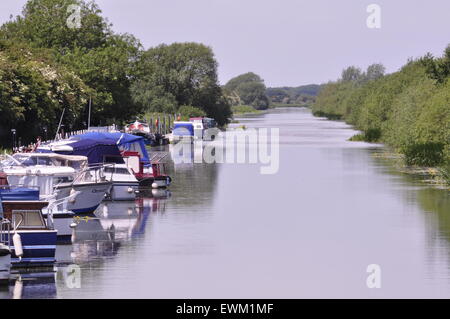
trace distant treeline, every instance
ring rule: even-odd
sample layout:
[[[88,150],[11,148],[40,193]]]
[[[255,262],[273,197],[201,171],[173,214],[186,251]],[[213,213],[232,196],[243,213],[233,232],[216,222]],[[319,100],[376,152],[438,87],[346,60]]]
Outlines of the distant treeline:
[[[158,112],[173,114],[177,112],[207,115],[216,119],[220,125],[226,124],[232,116],[230,103],[225,97],[218,82],[217,69],[218,64],[211,48],[199,43],[177,43],[170,45],[162,45],[145,50],[138,39],[129,34],[120,34],[113,32],[111,24],[101,14],[101,9],[91,0],[29,0],[24,7],[21,15],[12,19],[0,27],[0,147],[11,147],[11,130],[16,128],[18,137],[25,143],[33,142],[37,136],[54,136],[61,114],[66,110],[63,122],[66,130],[77,130],[87,128],[89,101],[92,101],[92,125],[123,124],[145,113]],[[79,25],[76,15],[80,12]]]
[[[315,98],[320,90],[321,86],[316,84],[296,87],[267,88],[264,83],[264,80],[258,75],[252,72],[248,72],[231,79],[223,88],[226,96],[234,109],[248,109],[249,106],[256,110],[265,110],[272,107],[285,106],[311,106],[315,100]]]
[[[442,57],[436,58],[429,54],[419,59],[411,60],[397,72],[384,76],[384,67],[379,64],[372,65],[364,72],[355,67],[350,67],[343,71],[342,76],[339,80],[327,84],[322,88],[312,109],[315,115],[336,119],[342,119],[361,130],[362,134],[353,138],[355,140],[364,140],[372,142],[383,142],[394,147],[397,151],[405,155],[406,162],[410,165],[429,166],[450,166],[450,45]]]
[[[265,91],[270,100],[274,105],[280,105],[307,106],[311,106],[315,101],[316,97],[320,91],[321,87],[320,85],[313,84],[309,85],[295,87],[289,87],[269,88]]]
[[[265,110],[269,108],[270,104],[269,98],[266,94],[266,87],[262,78],[258,75],[252,72],[249,72],[233,78],[227,82],[227,83],[223,88],[225,95],[232,106],[249,106],[257,110]]]

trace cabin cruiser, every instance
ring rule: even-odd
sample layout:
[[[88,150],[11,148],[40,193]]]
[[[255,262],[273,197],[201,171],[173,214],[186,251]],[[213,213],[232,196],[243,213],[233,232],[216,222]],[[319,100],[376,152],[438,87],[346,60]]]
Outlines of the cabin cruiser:
[[[9,185],[16,185],[35,186],[39,187],[41,198],[44,200],[51,198],[56,195],[56,200],[67,198],[77,191],[79,196],[70,200],[67,207],[67,211],[71,211],[77,214],[87,214],[95,211],[111,188],[111,182],[105,179],[102,166],[93,167],[89,167],[87,157],[81,156],[71,156],[49,153],[17,153],[6,160],[2,162],[2,170],[6,177]]]
[[[149,186],[155,189],[162,188],[166,188],[170,186],[172,179],[169,175],[166,174],[166,167],[162,160],[169,154],[165,153],[152,153],[151,166],[144,166],[142,162],[140,162],[139,154],[136,152],[123,152],[123,159],[128,167],[132,170],[138,181],[141,186]]]
[[[0,218],[2,221],[2,227],[0,231],[0,236],[7,245],[9,245],[11,252],[10,258],[12,267],[17,268],[25,268],[53,266],[55,259],[55,255],[57,239],[57,231],[50,226],[48,226],[42,213],[42,209],[48,205],[48,202],[32,200],[26,201],[4,201],[0,196]]]
[[[75,214],[67,209],[68,203],[74,200],[79,194],[79,192],[73,192],[67,197],[59,199],[53,198],[49,196],[46,200],[41,200],[39,188],[38,187],[30,188],[7,186],[0,186],[0,198],[5,202],[36,202],[41,201],[45,202],[49,206],[42,207],[42,214],[48,225],[51,229],[55,229],[58,231],[57,236],[59,241],[66,241],[71,239],[73,227],[75,228],[74,220]]]
[[[111,190],[109,194],[109,199],[116,201],[136,200],[136,192],[138,192],[139,186],[139,182],[136,178],[131,169],[125,164],[116,164],[111,166],[106,166],[104,170],[105,172],[106,179],[112,182],[112,186]]]
[[[89,165],[110,164],[127,164],[130,168],[142,186],[149,185],[153,187],[169,187],[172,178],[165,174],[163,164],[159,162],[151,161],[145,145],[143,137],[122,133],[110,133],[90,132],[84,134],[72,136],[70,139],[56,142],[38,147],[38,152],[54,152],[59,154],[74,155],[83,155],[87,156]]]

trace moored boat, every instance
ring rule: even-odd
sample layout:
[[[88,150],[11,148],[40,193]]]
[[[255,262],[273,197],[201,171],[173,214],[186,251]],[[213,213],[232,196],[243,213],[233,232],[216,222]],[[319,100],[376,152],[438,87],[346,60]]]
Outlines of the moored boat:
[[[42,213],[42,209],[48,205],[48,202],[38,201],[3,201],[0,197],[0,207],[2,207],[4,219],[10,221],[10,231],[2,230],[1,234],[11,245],[11,263],[13,268],[23,268],[52,267],[55,261],[55,254],[57,239],[57,231],[48,226]]]
[[[81,156],[71,156],[49,153],[21,153],[13,155],[8,161],[3,161],[3,171],[10,185],[23,185],[27,187],[39,186],[42,200],[47,200],[55,195],[57,200],[69,197],[74,191],[80,194],[68,203],[67,210],[72,211],[77,214],[85,214],[94,212],[103,200],[106,193],[110,191],[111,183],[105,179],[102,170],[104,166],[93,167],[89,167],[87,157]]]
[[[107,166],[105,169],[105,174],[107,179],[112,182],[112,186],[111,190],[109,194],[109,199],[116,201],[128,201],[135,200],[137,192],[139,188],[139,182],[136,178],[131,169],[125,164],[117,164],[112,166]]]

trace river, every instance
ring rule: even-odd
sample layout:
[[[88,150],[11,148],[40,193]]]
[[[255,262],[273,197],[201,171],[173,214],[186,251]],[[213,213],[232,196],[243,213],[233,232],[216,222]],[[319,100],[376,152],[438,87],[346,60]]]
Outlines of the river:
[[[278,174],[262,175],[258,164],[170,164],[170,172],[174,181],[168,192],[143,191],[136,203],[106,203],[93,218],[81,221],[74,245],[58,246],[58,271],[12,285],[3,296],[12,297],[14,288],[19,289],[21,298],[304,298],[383,298],[450,297],[450,192],[429,186],[410,176],[399,173],[387,162],[377,156],[383,149],[381,145],[346,141],[357,132],[344,123],[313,117],[308,109],[274,109],[266,114],[239,118],[239,124],[251,128],[280,128],[280,160]],[[368,288],[368,265],[376,265],[379,288]]]

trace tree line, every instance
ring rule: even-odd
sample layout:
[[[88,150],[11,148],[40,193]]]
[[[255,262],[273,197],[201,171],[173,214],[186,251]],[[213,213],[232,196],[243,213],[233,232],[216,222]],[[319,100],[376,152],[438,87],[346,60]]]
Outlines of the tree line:
[[[0,144],[11,146],[11,129],[16,129],[23,143],[31,142],[38,136],[51,136],[55,133],[61,114],[66,110],[63,122],[66,130],[84,129],[87,125],[89,102],[93,103],[91,125],[124,124],[132,118],[148,112],[160,112],[173,114],[177,112],[201,114],[214,118],[222,125],[226,124],[232,116],[230,103],[218,82],[217,70],[218,64],[211,48],[199,43],[177,43],[170,45],[162,45],[145,50],[139,40],[132,35],[115,33],[107,19],[101,15],[101,10],[95,2],[82,0],[30,0],[25,5],[21,14],[0,26]],[[80,7],[80,24],[72,28],[68,23],[73,5]]]
[[[449,166],[450,160],[450,45],[445,51],[442,57],[434,57],[430,54],[417,59],[411,59],[397,72],[385,75],[385,68],[380,64],[371,65],[365,72],[354,66],[344,70],[340,79],[334,82],[330,82],[323,86],[312,109],[315,115],[344,120],[353,125],[363,133],[352,139],[374,142],[383,142],[393,147],[404,156],[408,165],[431,166]]]

